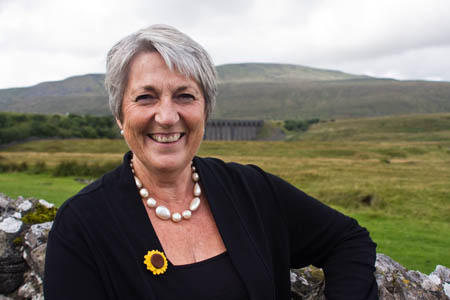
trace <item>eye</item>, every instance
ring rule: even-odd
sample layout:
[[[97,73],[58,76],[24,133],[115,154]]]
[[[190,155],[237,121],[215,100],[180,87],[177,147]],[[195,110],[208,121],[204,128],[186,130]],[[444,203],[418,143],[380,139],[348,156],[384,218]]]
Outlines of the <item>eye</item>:
[[[190,101],[195,100],[195,97],[191,94],[186,93],[182,93],[177,96],[178,99],[185,101]]]
[[[155,98],[152,95],[148,94],[145,94],[137,96],[135,101],[137,102],[141,100],[152,100]]]

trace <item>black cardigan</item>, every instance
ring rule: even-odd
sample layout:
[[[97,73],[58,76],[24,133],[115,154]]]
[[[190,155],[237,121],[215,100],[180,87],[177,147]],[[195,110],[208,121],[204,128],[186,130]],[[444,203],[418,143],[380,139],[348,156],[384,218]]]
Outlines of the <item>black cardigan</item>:
[[[267,173],[255,166],[245,166],[234,163],[225,163],[216,159],[195,157],[194,162],[200,175],[202,188],[208,200],[219,231],[232,261],[247,288],[250,298],[254,300],[273,299],[290,300],[290,268],[298,268],[312,264],[324,269],[326,277],[326,299],[378,299],[376,282],[374,277],[375,245],[371,240],[367,231],[359,226],[356,221],[324,205],[277,177]],[[152,282],[155,278],[142,262],[147,251],[160,248],[158,240],[136,188],[129,164],[131,154],[127,153],[121,166],[85,188],[62,205],[58,212],[48,239],[44,286],[45,300],[77,299],[155,299],[152,289]]]

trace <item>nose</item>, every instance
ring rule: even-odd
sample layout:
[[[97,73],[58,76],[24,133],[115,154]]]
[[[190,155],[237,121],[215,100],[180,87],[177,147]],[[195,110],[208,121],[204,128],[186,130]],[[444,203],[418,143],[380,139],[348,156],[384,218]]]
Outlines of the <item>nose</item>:
[[[155,120],[160,126],[165,127],[169,127],[175,124],[179,121],[179,116],[176,104],[168,97],[164,97],[163,99],[160,99],[159,105],[158,105],[155,117]]]

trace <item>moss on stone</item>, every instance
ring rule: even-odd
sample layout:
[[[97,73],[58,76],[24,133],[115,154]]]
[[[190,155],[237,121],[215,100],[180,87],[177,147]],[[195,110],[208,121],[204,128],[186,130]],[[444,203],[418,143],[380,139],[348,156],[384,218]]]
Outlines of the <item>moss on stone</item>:
[[[311,272],[311,277],[315,279],[317,281],[323,281],[324,279],[324,274],[322,269],[311,266],[310,270]]]
[[[19,236],[15,238],[12,242],[15,246],[19,246],[22,245],[23,241],[23,239]]]
[[[33,224],[37,224],[52,221],[54,220],[57,211],[57,207],[48,208],[40,204],[37,204],[36,208],[31,212],[22,217],[22,221],[26,224],[32,225]]]

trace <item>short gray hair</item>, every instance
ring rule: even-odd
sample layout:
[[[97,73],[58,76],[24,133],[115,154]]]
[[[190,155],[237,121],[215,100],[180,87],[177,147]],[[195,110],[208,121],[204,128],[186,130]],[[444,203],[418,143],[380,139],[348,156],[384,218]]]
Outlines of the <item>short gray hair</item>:
[[[152,26],[142,29],[124,38],[114,45],[108,53],[107,57],[106,68],[105,85],[109,98],[109,105],[113,115],[117,119],[122,120],[122,112],[121,110],[124,92],[128,82],[129,68],[132,61],[139,53],[157,51],[162,57],[170,70],[175,70],[184,75],[195,80],[201,86],[205,102],[205,106],[206,122],[211,114],[214,106],[217,91],[216,72],[214,65],[211,58],[204,48],[185,34],[170,26],[166,25],[152,25]]]

